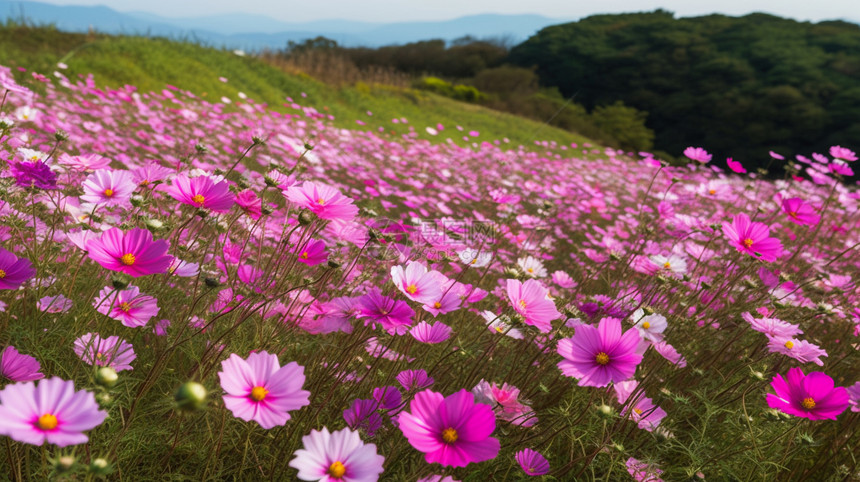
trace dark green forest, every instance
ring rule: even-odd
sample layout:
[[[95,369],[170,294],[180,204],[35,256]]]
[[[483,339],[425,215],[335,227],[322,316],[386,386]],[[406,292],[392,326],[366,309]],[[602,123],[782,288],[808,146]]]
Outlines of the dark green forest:
[[[677,155],[688,145],[703,146],[721,157],[731,156],[756,166],[771,149],[786,155],[825,151],[832,144],[860,146],[860,25],[837,21],[815,23],[799,22],[759,13],[736,18],[720,15],[676,19],[670,12],[658,11],[650,13],[593,16],[577,22],[549,27],[511,50],[507,61],[522,67],[534,67],[543,85],[557,87],[564,96],[573,96],[588,109],[618,101],[648,113],[646,125],[655,131],[655,148]]]
[[[659,10],[646,13],[592,16],[575,22],[548,27],[515,47],[501,40],[465,38],[451,43],[435,40],[378,48],[345,48],[324,37],[291,46],[276,55],[295,60],[307,59],[309,53],[318,55],[313,65],[348,65],[360,72],[389,72],[411,79],[412,86],[532,118],[578,132],[608,144],[639,150],[654,150],[665,157],[678,157],[687,146],[701,146],[715,154],[715,162],[730,156],[752,167],[767,165],[770,149],[786,156],[827,151],[830,145],[860,146],[860,25],[841,21],[799,22],[765,14],[753,14],[741,17],[718,15],[676,19],[671,12]],[[323,80],[337,78],[338,71],[319,72]]]

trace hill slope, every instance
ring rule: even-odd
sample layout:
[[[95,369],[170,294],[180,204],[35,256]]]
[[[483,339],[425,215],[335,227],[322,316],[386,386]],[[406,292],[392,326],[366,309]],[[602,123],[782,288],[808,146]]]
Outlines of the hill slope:
[[[397,134],[407,134],[413,126],[417,136],[442,141],[450,137],[455,143],[508,140],[512,143],[531,145],[538,139],[555,141],[564,144],[588,142],[581,136],[519,117],[456,101],[429,93],[378,86],[359,85],[355,87],[335,88],[306,76],[288,74],[253,57],[242,57],[226,51],[166,40],[137,37],[90,36],[60,32],[55,29],[11,26],[0,28],[0,65],[20,66],[49,76],[55,69],[58,61],[68,64],[68,77],[93,73],[96,85],[117,88],[129,83],[143,90],[161,90],[168,84],[211,98],[237,100],[240,92],[281,112],[294,112],[288,97],[302,105],[312,105],[333,118],[335,125],[353,128],[383,128]],[[447,129],[436,136],[430,135],[424,128],[442,125]],[[477,131],[480,135],[462,139],[471,131]],[[456,130],[461,125],[463,132]]]

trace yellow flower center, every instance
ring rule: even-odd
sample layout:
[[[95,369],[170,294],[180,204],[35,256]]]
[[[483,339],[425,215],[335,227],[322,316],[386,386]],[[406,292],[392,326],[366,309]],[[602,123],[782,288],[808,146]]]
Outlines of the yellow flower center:
[[[202,195],[198,194],[193,196],[191,200],[195,204],[199,206],[203,205],[205,201],[205,197]]]
[[[5,271],[1,269],[0,270],[0,279],[4,279],[6,276],[7,275]]]
[[[411,294],[415,294],[417,291],[417,286],[413,284],[410,284],[406,289],[407,292]]]
[[[111,197],[114,195],[114,191],[112,189],[108,188],[104,190],[104,195],[107,197]]]
[[[710,189],[709,192],[710,195],[712,195],[716,194],[716,190],[714,189]]]
[[[533,273],[534,271],[534,269],[533,268],[529,268],[526,270],[530,273]]]
[[[441,303],[437,301],[437,302],[434,303],[434,307],[437,309],[441,308]]]
[[[797,213],[794,211],[792,211],[788,213],[791,217],[795,218],[797,217]]]
[[[644,321],[642,325],[643,328],[646,329],[650,328],[651,325],[650,324],[648,321]]]
[[[442,438],[445,443],[451,444],[455,443],[458,439],[458,434],[456,430],[452,428],[448,428],[442,431]]]
[[[36,424],[41,430],[52,430],[56,428],[58,424],[58,420],[53,414],[47,413],[39,417]]]
[[[665,262],[663,266],[666,269],[670,269],[671,267],[671,266],[670,262]]]
[[[633,410],[637,415],[641,415],[643,411],[642,409],[638,408],[634,408]]]
[[[150,184],[150,181],[148,180],[144,180],[139,183],[140,186],[146,186]]]
[[[470,264],[474,264],[473,265],[477,263],[477,259],[473,259],[470,263]]]
[[[785,342],[784,346],[788,349],[792,349],[794,345],[793,341],[789,340]]]
[[[519,303],[522,308],[525,309],[527,306],[526,302],[524,300],[520,300]]]
[[[743,245],[747,248],[751,248],[754,242],[752,239],[748,238],[743,241]]]
[[[128,302],[121,302],[119,306],[119,309],[124,312],[128,313],[130,311],[131,307],[130,303]]]
[[[317,202],[319,205],[323,205],[325,204],[325,200],[322,198],[318,198]]]
[[[343,477],[346,472],[346,469],[342,462],[336,461],[331,464],[328,470],[328,474],[332,477],[338,479]]]
[[[261,386],[253,387],[249,396],[252,400],[258,402],[264,400],[269,392],[268,390]]]
[[[131,253],[125,253],[120,259],[121,263],[127,266],[131,266],[135,263],[136,259],[135,255]]]
[[[813,398],[809,397],[807,397],[802,400],[801,404],[804,409],[809,410],[815,408],[816,404]]]
[[[608,364],[610,360],[608,355],[604,352],[600,352],[595,356],[595,361],[600,365],[606,365]]]
[[[309,257],[307,252],[303,252],[301,256],[302,259],[308,259],[308,257]]]
[[[96,360],[103,361],[105,360],[105,357],[103,353],[99,352],[97,352],[95,356]]]
[[[495,327],[495,329],[497,332],[502,333],[504,332],[504,328],[502,326],[499,326]]]

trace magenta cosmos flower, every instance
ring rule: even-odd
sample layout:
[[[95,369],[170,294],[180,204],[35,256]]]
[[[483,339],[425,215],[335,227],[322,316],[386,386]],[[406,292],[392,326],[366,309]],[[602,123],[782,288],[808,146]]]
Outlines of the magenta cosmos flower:
[[[444,275],[435,271],[428,271],[427,267],[422,263],[415,261],[409,261],[405,269],[401,266],[393,266],[390,271],[392,280],[397,288],[408,298],[413,301],[423,304],[427,304],[432,303],[442,296],[442,284],[446,279]]]
[[[132,370],[133,368],[130,364],[136,357],[132,345],[116,336],[111,336],[103,339],[99,334],[88,333],[75,340],[74,345],[74,351],[83,362],[100,367],[109,367],[118,372],[126,370]]]
[[[383,471],[384,457],[378,454],[375,444],[364,444],[358,433],[347,428],[331,433],[324,426],[322,431],[312,430],[310,434],[302,438],[303,448],[296,451],[294,459],[288,465],[298,470],[297,479],[307,481],[374,482]]]
[[[105,287],[93,301],[93,305],[98,312],[119,321],[125,326],[133,328],[146,325],[150,319],[157,315],[160,309],[155,298],[141,293],[138,287],[129,285],[126,290],[116,290],[110,287]]]
[[[525,449],[516,453],[515,456],[516,460],[527,475],[532,476],[539,476],[547,474],[550,470],[550,466],[547,460],[539,453],[531,449]]]
[[[35,275],[36,271],[29,260],[25,258],[18,258],[12,253],[0,247],[0,289],[10,290],[15,289]]]
[[[235,201],[235,196],[229,191],[229,183],[225,181],[216,182],[208,176],[190,177],[186,174],[179,174],[173,180],[172,185],[166,190],[173,198],[184,204],[199,208],[208,209],[215,212],[224,213],[229,212]]]
[[[412,446],[425,454],[425,460],[429,463],[439,463],[445,466],[463,467],[471,463],[481,462],[495,458],[500,450],[500,441],[490,436],[495,429],[496,423],[492,408],[487,404],[475,403],[473,394],[463,389],[447,397],[431,390],[425,390],[416,394],[410,405],[411,412],[403,412],[399,415],[398,424],[404,435]]]
[[[767,262],[771,262],[777,259],[782,253],[783,249],[781,243],[778,239],[769,237],[769,229],[765,224],[757,222],[751,222],[748,216],[743,213],[734,216],[733,223],[723,223],[723,231],[729,239],[731,243],[739,252],[743,252]]]
[[[410,335],[420,342],[430,344],[440,343],[446,340],[450,337],[452,330],[451,328],[443,323],[438,321],[432,325],[428,324],[426,321],[422,321],[410,330]]]
[[[310,240],[300,248],[298,248],[294,251],[298,258],[298,262],[311,266],[317,265],[326,261],[327,257],[325,250],[325,243],[320,240]]]
[[[315,213],[320,219],[329,220],[339,220],[350,221],[358,214],[358,208],[353,204],[353,200],[343,195],[335,188],[324,184],[306,181],[300,186],[293,186],[282,192],[288,200]]]
[[[84,202],[96,205],[115,206],[123,206],[128,204],[133,193],[137,186],[131,173],[127,171],[123,171],[106,169],[101,169],[88,176],[82,185],[85,194],[79,198]]]
[[[548,298],[548,290],[542,286],[538,280],[527,280],[524,284],[517,280],[508,279],[506,287],[508,296],[514,308],[524,319],[525,324],[534,326],[544,333],[548,333],[552,328],[551,321],[561,317],[553,301]]]
[[[700,147],[688,147],[684,150],[683,154],[690,159],[704,164],[708,162],[712,159],[712,155],[710,154],[704,149]]]
[[[277,355],[263,351],[250,354],[246,360],[234,354],[222,362],[222,371],[218,373],[222,388],[228,393],[223,396],[225,405],[235,416],[246,421],[256,420],[265,430],[284,424],[291,418],[288,412],[309,405],[310,392],[301,389],[305,379],[304,368],[295,362],[291,362],[281,368]]]
[[[579,379],[578,386],[604,387],[611,382],[620,382],[631,378],[643,356],[635,352],[641,338],[636,329],[630,329],[623,333],[620,320],[613,318],[603,318],[597,328],[585,324],[577,326],[573,337],[560,340],[557,351],[565,359],[557,364],[563,374]]]
[[[41,367],[39,362],[33,357],[28,355],[19,353],[15,347],[11,346],[7,346],[0,356],[0,378],[4,378],[13,382],[21,382],[37,380],[45,377],[40,371]]]
[[[0,393],[0,433],[20,442],[40,446],[47,442],[61,447],[86,443],[89,437],[81,432],[92,429],[102,423],[107,416],[107,412],[100,410],[92,393],[85,391],[75,391],[73,382],[55,378],[40,381],[37,386],[33,381],[8,385]]]
[[[733,172],[743,174],[747,172],[746,170],[739,161],[735,161],[731,158],[727,158],[726,162],[728,166]]]
[[[122,272],[132,277],[136,277],[166,272],[173,258],[167,254],[169,243],[164,240],[153,241],[152,235],[148,230],[137,228],[124,232],[117,228],[111,228],[104,232],[100,238],[88,241],[86,245],[89,257],[108,270]]]
[[[383,295],[378,288],[373,288],[367,293],[359,298],[356,303],[358,309],[357,318],[365,318],[365,326],[369,323],[376,324],[380,324],[384,329],[390,333],[405,334],[412,323],[415,312],[406,302],[393,299]]]
[[[814,225],[818,223],[821,217],[816,212],[813,207],[800,198],[791,198],[789,199],[785,199],[782,204],[783,211],[787,214],[790,221],[796,224],[803,225]]]
[[[832,157],[846,161],[855,161],[858,159],[856,153],[849,149],[838,146],[831,146],[829,152]]]
[[[799,367],[789,369],[785,378],[778,374],[773,378],[772,385],[776,394],[767,394],[766,399],[768,406],[788,414],[813,420],[831,419],[835,420],[848,406],[849,396],[847,390],[843,387],[834,387],[833,379],[822,372],[811,372],[806,376]]]

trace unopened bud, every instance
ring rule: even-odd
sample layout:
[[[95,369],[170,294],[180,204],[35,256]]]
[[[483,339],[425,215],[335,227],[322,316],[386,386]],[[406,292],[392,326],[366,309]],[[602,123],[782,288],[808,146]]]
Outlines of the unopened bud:
[[[108,461],[104,458],[99,457],[92,460],[88,468],[90,472],[96,475],[107,475],[111,473],[112,469]]]
[[[51,461],[55,471],[60,474],[67,472],[73,469],[77,462],[76,457],[69,455],[62,455]]]
[[[611,406],[604,404],[600,404],[597,408],[598,413],[601,417],[610,418],[614,416],[614,411]]]
[[[128,275],[126,275],[123,273],[116,273],[111,276],[111,283],[114,289],[121,290],[126,289],[129,285],[131,281]]]
[[[55,140],[58,142],[63,142],[69,139],[69,135],[66,131],[62,130],[56,130],[54,134]]]
[[[202,384],[195,382],[187,382],[180,386],[175,395],[175,400],[179,409],[185,411],[190,411],[199,409],[203,407],[206,401],[207,392],[205,388]]]
[[[298,220],[301,225],[306,226],[310,224],[317,219],[317,215],[312,212],[307,210],[303,210],[298,216]]]
[[[209,277],[205,277],[204,280],[205,285],[210,288],[216,288],[220,286],[220,282],[216,279]]]
[[[100,367],[96,373],[95,380],[97,384],[106,388],[111,388],[116,384],[118,380],[118,375],[114,368],[108,367]]]

